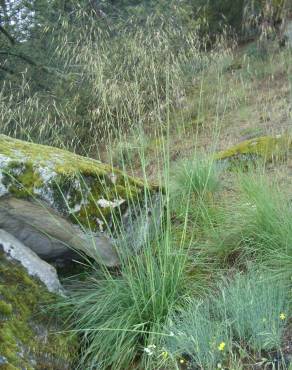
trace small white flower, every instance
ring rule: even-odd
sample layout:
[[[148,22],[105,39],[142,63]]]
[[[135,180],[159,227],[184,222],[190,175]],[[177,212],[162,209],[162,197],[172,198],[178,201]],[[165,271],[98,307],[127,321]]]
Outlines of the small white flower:
[[[145,349],[144,347],[144,352],[149,356],[153,355],[156,348],[156,346],[154,345],[148,345]]]
[[[144,352],[148,355],[151,356],[153,354],[153,350],[152,352],[149,348],[145,347],[147,348],[144,348]]]

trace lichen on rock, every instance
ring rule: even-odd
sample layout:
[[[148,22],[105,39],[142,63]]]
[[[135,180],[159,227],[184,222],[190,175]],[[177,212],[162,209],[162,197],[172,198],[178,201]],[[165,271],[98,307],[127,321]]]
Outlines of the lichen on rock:
[[[50,319],[48,315],[42,308],[55,302],[55,295],[48,292],[45,286],[38,280],[28,275],[25,269],[18,263],[7,259],[4,252],[0,250],[0,364],[0,368],[4,370],[21,369],[33,370],[34,369],[63,370],[75,368],[72,364],[77,351],[77,339],[65,333],[60,333],[64,329],[59,321],[55,318]]]
[[[8,259],[13,259],[11,260],[17,261],[25,268],[30,276],[34,276],[41,280],[48,290],[48,291],[59,294],[63,294],[63,290],[57,275],[55,268],[43,260],[35,253],[31,249],[27,247],[22,243],[4,230],[0,229],[0,249],[2,249]],[[1,302],[0,305],[1,308]]]
[[[90,234],[115,236],[118,230],[126,230],[125,219],[130,207],[138,204],[137,209],[141,208],[140,202],[145,202],[145,193],[156,193],[157,187],[149,186],[139,179],[128,176],[121,171],[94,159],[86,158],[67,151],[47,146],[26,142],[8,137],[0,134],[0,198],[6,196],[24,200],[38,200],[61,215],[84,232]]]
[[[216,161],[217,160],[228,160],[232,161],[237,160],[255,159],[260,158],[267,162],[282,159],[286,157],[288,153],[291,148],[292,142],[292,138],[288,136],[283,135],[279,135],[274,137],[270,136],[264,136],[244,141],[226,150],[216,153],[214,157]]]
[[[113,209],[115,205],[119,205],[138,195],[143,191],[144,185],[139,179],[135,179],[112,167],[92,159],[83,157],[67,151],[47,146],[20,141],[0,134],[0,196],[11,194],[17,197],[24,198],[31,196],[36,196],[46,201],[54,208],[66,214],[70,214],[82,223],[85,227],[89,226],[94,229],[98,229],[99,225],[97,221],[98,217],[108,219],[109,213],[108,208]],[[100,207],[98,203],[106,200],[108,203],[106,207]]]

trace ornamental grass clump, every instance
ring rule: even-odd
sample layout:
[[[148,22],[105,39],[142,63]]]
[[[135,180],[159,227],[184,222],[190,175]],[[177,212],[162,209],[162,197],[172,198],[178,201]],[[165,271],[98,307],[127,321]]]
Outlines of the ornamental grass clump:
[[[292,225],[290,221],[292,216],[292,208],[288,198],[281,192],[279,187],[276,182],[273,183],[268,181],[267,177],[259,173],[253,175],[240,173],[238,177],[237,186],[238,192],[225,207],[222,211],[222,216],[219,223],[209,230],[209,237],[207,241],[204,245],[204,254],[213,258],[230,267],[230,264],[243,267],[249,261],[256,261],[260,264],[266,265],[269,269],[273,269],[275,274],[281,274],[286,276],[286,278],[290,276],[292,256]]]
[[[247,253],[259,262],[267,265],[269,269],[273,269],[274,273],[283,275],[286,278],[290,278],[291,274],[292,246],[292,223],[291,225],[292,209],[291,204],[287,195],[285,195],[276,182],[269,182],[266,176],[257,175],[253,177],[249,176],[240,177],[241,199],[243,206],[240,210],[241,217],[245,225],[242,234],[244,237],[242,244]]]
[[[220,187],[219,175],[219,171],[217,166],[213,161],[206,158],[195,158],[192,160],[186,160],[178,162],[173,170],[172,183],[171,187],[174,193],[177,192],[182,195],[189,197],[189,194],[194,195],[198,197],[202,197],[214,194]]]
[[[110,367],[119,370],[129,369],[137,360],[146,368],[150,370],[155,356],[149,356],[150,350],[159,343],[161,334],[169,313],[180,308],[183,303],[186,290],[184,269],[186,262],[186,256],[181,246],[172,244],[169,232],[165,231],[161,238],[156,237],[152,241],[145,244],[142,251],[138,254],[124,258],[117,274],[111,274],[106,270],[102,272],[98,272],[93,269],[90,275],[83,281],[72,281],[70,295],[60,305],[61,310],[67,314],[71,323],[70,330],[79,334],[81,339],[81,350],[80,369],[89,368],[98,366],[103,369]]]
[[[174,315],[166,331],[173,333],[173,336],[166,337],[165,344],[174,362],[178,362],[182,356],[191,366],[207,369],[215,369],[222,360],[230,346],[230,341],[228,329],[225,321],[217,320],[214,316],[212,310],[211,301],[206,301],[192,300],[184,311]]]
[[[213,222],[216,222],[216,218],[219,217],[218,210],[215,203],[216,196],[220,189],[220,173],[219,169],[213,161],[203,157],[199,157],[191,160],[181,160],[173,167],[170,173],[170,208],[177,220],[185,221],[186,219],[195,226],[200,227],[202,231],[207,228],[212,227]]]
[[[280,350],[285,326],[289,314],[288,287],[285,281],[276,279],[264,273],[263,274],[257,273],[254,269],[246,274],[239,273],[222,288],[220,292],[220,296],[215,303],[216,310],[221,318],[228,321],[234,344],[238,346],[247,348],[252,351],[259,352],[264,351]]]
[[[271,279],[268,274],[254,272],[261,266],[255,266],[247,274],[237,273],[233,278],[221,279],[216,293],[200,301],[193,298],[187,307],[179,312],[175,312],[164,332],[171,332],[173,336],[166,336],[164,342],[171,359],[176,363],[182,356],[193,368],[215,369],[218,365],[227,364],[241,353],[243,362],[246,355],[255,358],[260,358],[270,352],[280,351],[284,332],[290,313],[287,285],[285,281],[277,279]]]

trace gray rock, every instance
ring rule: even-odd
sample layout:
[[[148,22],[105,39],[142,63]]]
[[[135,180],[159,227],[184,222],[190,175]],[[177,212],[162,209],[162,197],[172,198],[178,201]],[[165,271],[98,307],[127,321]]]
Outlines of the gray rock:
[[[59,281],[55,268],[44,261],[40,259],[40,257],[29,248],[23,244],[13,236],[0,228],[0,246],[3,250],[8,259],[12,259],[18,261],[27,271],[29,275],[39,278],[47,288],[49,291],[55,293],[62,294],[62,287]]]
[[[3,356],[0,355],[0,366],[3,365],[7,364],[7,359]]]
[[[76,259],[79,253],[85,253],[93,258],[97,256],[108,266],[113,266],[119,263],[118,255],[111,239],[105,235],[96,235],[82,232],[79,227],[72,224],[46,204],[40,201],[27,200],[10,197],[0,198],[0,228],[5,230],[34,251],[43,259],[50,261],[75,257]]]
[[[60,149],[14,139],[0,134],[0,228],[4,229],[33,250],[40,256],[48,261],[72,255],[72,250],[78,253],[86,254],[98,262],[110,266],[118,265],[125,246],[131,245],[136,250],[140,248],[150,228],[151,220],[150,214],[154,211],[157,195],[160,189],[157,185],[146,183],[140,179],[132,177],[117,169],[93,159],[83,157]]]
[[[40,369],[71,370],[76,368],[73,363],[78,353],[78,338],[72,333],[68,335],[66,325],[60,316],[47,309],[60,301],[56,294],[60,287],[53,268],[44,262],[28,248],[24,246],[7,233],[0,231],[0,300],[2,304],[0,308],[0,369]],[[49,292],[48,288],[54,292]]]

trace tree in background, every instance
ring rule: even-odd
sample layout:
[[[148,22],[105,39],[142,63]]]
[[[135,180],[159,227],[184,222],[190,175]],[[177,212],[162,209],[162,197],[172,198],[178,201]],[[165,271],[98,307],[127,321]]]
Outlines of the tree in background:
[[[102,27],[106,27],[110,24],[110,30],[114,36],[117,24],[127,27],[138,24],[142,27],[150,16],[156,16],[158,20],[157,24],[161,26],[161,20],[170,22],[175,27],[180,27],[198,32],[203,36],[207,35],[212,42],[218,35],[228,28],[236,32],[240,39],[246,34],[261,33],[262,37],[268,37],[276,30],[280,36],[284,26],[285,11],[287,4],[286,0],[174,0],[151,1],[115,0],[102,1],[96,0],[82,0],[78,2],[70,0],[0,0],[0,81],[13,81],[17,83],[18,79],[23,77],[22,73],[25,72],[29,80],[34,84],[36,89],[49,89],[54,80],[53,74],[57,71],[57,78],[60,79],[60,73],[64,72],[64,60],[60,60],[54,52],[59,46],[60,40],[66,37],[68,44],[81,41],[91,37]],[[83,34],[86,29],[87,35]]]
[[[174,86],[182,85],[182,91],[202,66],[189,55],[190,42],[197,44],[193,47],[200,53],[203,48],[212,46],[223,32],[241,40],[252,35],[267,35],[267,39],[272,37],[271,29],[283,28],[287,1],[282,0],[86,0],[0,0],[0,114],[0,126],[1,132],[25,139],[40,140],[39,123],[46,128],[41,142],[51,144],[69,142],[82,153],[88,152],[81,147],[92,134],[103,138],[103,121],[110,121],[113,127],[117,121],[125,127],[140,121],[148,123],[159,98],[164,105],[165,93],[165,66],[167,59],[172,58],[177,77]],[[156,80],[154,89],[148,75],[153,69],[155,65]],[[133,95],[133,85],[137,89]],[[139,110],[135,105],[139,101]],[[152,98],[155,92],[157,99]]]
[[[261,41],[263,41],[272,38],[277,38],[279,42],[282,42],[284,32],[286,24],[286,20],[289,13],[289,5],[287,0],[250,0],[245,3],[244,20],[243,24],[245,29],[254,31],[259,33]]]

